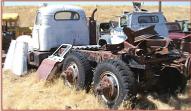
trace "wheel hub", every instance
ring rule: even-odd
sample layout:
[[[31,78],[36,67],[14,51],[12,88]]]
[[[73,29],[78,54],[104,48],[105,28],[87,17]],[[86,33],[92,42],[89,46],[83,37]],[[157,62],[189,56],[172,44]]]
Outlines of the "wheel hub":
[[[67,81],[68,82],[70,83],[68,84],[74,84],[77,78],[79,73],[77,65],[75,63],[71,63],[64,72],[64,75]]]
[[[118,88],[117,81],[112,77],[114,76],[108,75],[104,75],[101,80],[96,89],[96,90],[98,94],[103,96],[103,98],[107,100],[112,101],[117,97],[118,93]]]

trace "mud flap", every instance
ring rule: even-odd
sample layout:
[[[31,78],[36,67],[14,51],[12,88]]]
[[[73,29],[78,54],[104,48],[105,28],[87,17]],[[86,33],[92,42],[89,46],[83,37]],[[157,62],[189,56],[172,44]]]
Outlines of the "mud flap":
[[[47,58],[43,60],[37,71],[37,78],[40,80],[49,80],[53,79],[54,76],[59,70],[63,60],[64,60],[64,56],[71,50],[72,46],[73,45],[67,44],[62,44],[52,55]],[[61,53],[60,52],[62,48],[65,48]]]
[[[47,80],[52,79],[47,77],[50,75],[52,75],[58,72],[58,69],[57,71],[58,68],[57,69],[58,64],[58,62],[56,61],[51,60],[47,58],[48,59],[44,59],[39,67],[37,71],[37,78],[40,80]]]

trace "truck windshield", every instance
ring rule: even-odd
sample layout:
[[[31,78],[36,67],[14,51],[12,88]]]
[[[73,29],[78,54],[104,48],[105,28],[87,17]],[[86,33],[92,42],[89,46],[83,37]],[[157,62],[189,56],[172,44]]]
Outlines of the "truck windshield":
[[[159,21],[159,20],[158,16],[153,16],[155,15],[151,16],[139,16],[138,18],[138,22],[141,23],[158,23]]]

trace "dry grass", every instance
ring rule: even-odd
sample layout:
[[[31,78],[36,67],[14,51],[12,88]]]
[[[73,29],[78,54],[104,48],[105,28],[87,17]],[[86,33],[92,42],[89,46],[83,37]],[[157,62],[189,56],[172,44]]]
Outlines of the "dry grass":
[[[86,94],[85,91],[77,91],[73,88],[71,88],[64,86],[63,81],[61,80],[56,81],[56,83],[48,85],[47,84],[46,86],[44,81],[38,81],[36,78],[36,73],[31,73],[28,75],[24,77],[17,77],[13,75],[9,72],[8,71],[3,74],[3,108],[6,109],[64,109],[68,108],[77,109],[92,109],[103,108],[103,105],[99,104],[98,100],[95,98],[93,94]]]
[[[63,81],[59,79],[59,80],[52,84],[47,85],[46,86],[44,81],[38,81],[36,78],[36,74],[35,72],[31,72],[27,75],[23,77],[18,77],[12,74],[8,71],[7,71],[3,73],[3,108],[6,109],[70,109],[68,108],[77,109],[103,109],[106,107],[102,104],[101,104],[93,94],[94,93],[88,93],[88,94],[83,91],[77,91],[73,88],[70,88],[66,86],[64,86]],[[143,97],[145,96],[139,97],[138,101],[136,105],[136,109],[191,109],[191,103],[187,102],[188,95],[182,95],[178,102],[173,102],[169,101],[167,102],[163,102],[157,98],[153,98],[153,96]],[[125,109],[121,105],[120,109]]]
[[[96,5],[94,6],[79,6],[82,7],[85,11],[87,16],[90,16],[92,12],[95,8],[98,8],[98,10],[96,14],[96,19],[100,22],[112,20],[114,19],[116,15],[121,15],[123,11],[132,11],[132,6],[102,6]],[[38,8],[37,6],[5,6],[7,7],[3,7],[3,12],[14,12],[19,14],[20,18],[20,26],[22,27],[29,26],[33,26],[35,15],[36,12]],[[190,7],[188,6],[163,6],[162,9],[168,21],[181,20],[185,19],[190,20]],[[157,11],[158,9],[158,7],[156,6],[143,6],[144,9],[147,9],[151,11]]]

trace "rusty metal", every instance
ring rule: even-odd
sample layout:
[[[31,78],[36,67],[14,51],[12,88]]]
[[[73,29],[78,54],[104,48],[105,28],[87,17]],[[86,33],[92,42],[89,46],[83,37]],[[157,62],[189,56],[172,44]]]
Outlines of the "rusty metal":
[[[135,69],[139,69],[136,71],[144,71],[142,72],[137,72],[143,75],[140,76],[139,82],[144,88],[148,89],[152,87],[158,83],[158,77],[160,77],[160,72],[165,68],[171,68],[177,71],[176,73],[181,75],[185,72],[183,71],[184,67],[184,64],[186,60],[185,57],[182,56],[183,54],[175,49],[174,46],[171,46],[171,40],[167,39],[163,39],[157,36],[155,30],[153,32],[154,26],[141,30],[135,32],[135,31],[124,29],[124,32],[128,35],[128,40],[120,44],[110,45],[105,45],[98,47],[96,45],[94,51],[91,46],[74,46],[72,50],[86,55],[88,60],[92,63],[94,68],[94,63],[98,64],[106,60],[112,59],[116,59],[121,60],[126,63],[129,67]],[[115,80],[114,74],[106,73],[101,75],[101,80],[99,84],[95,90],[100,94],[103,99],[107,101],[112,101],[116,99],[119,92],[117,84],[118,81]],[[72,62],[61,75],[63,76],[66,81],[70,85],[75,83],[79,75],[76,71],[72,66]],[[48,61],[41,64],[47,64],[36,72],[44,72],[41,74],[39,74],[39,78],[45,79],[50,78],[48,73],[56,72],[54,68],[57,66],[57,62]],[[188,72],[187,73],[191,74],[190,72],[191,64],[189,59],[188,68],[184,69]],[[61,47],[58,54],[62,54],[65,50]],[[146,35],[145,31],[148,31]],[[45,68],[47,70],[41,70]]]
[[[159,34],[155,31],[154,27],[155,29],[155,25],[151,25],[153,26],[150,26],[140,30],[134,32],[134,35],[135,37],[143,35],[157,35]]]
[[[114,44],[110,45],[110,44],[105,45],[105,50],[108,50],[114,52],[114,53],[119,51],[123,49],[124,49],[124,43],[120,43],[122,44]]]
[[[63,61],[66,54],[72,49],[72,45],[68,44],[62,44],[53,54],[46,59],[43,60],[41,64],[38,68],[37,72],[38,76],[38,78],[43,80],[52,79],[58,71],[59,68],[60,70],[60,64],[62,64],[62,60]]]
[[[62,74],[62,75],[66,81],[66,83],[67,81],[69,85],[74,84],[76,81],[79,75],[78,65],[77,67],[76,63],[71,63],[67,68]]]
[[[188,84],[188,91],[189,89],[188,96],[189,98],[187,100],[188,102],[186,103],[191,103],[191,81],[189,81]]]
[[[185,36],[183,40],[182,39],[181,47],[183,51],[191,53],[191,34],[190,34],[186,36]]]
[[[168,29],[168,30],[170,33],[173,32],[181,32],[182,31],[181,28],[180,24],[176,22],[167,22],[166,25]]]
[[[157,32],[154,30],[155,26],[153,25],[154,26],[150,26],[148,27],[137,31],[133,31],[133,30],[127,27],[125,27],[124,26],[123,31],[126,35],[128,37],[127,42],[128,42],[133,45],[135,45],[135,42],[138,42],[152,37],[157,35]]]
[[[122,53],[118,52],[118,54],[114,54],[110,51],[106,51],[100,50],[96,51],[86,50],[76,50],[82,53],[87,55],[89,60],[95,61],[99,63],[100,62],[110,59],[119,59],[120,58]]]
[[[191,53],[191,42],[183,42],[182,45],[182,49],[183,51]]]
[[[188,62],[188,73],[191,79],[191,55],[190,58]]]
[[[178,49],[182,49],[184,51],[191,53],[191,34],[187,34],[183,33],[171,32],[173,33],[169,33],[169,38],[171,38],[174,42]]]
[[[131,29],[127,27],[125,27],[124,26],[123,31],[126,35],[128,37],[127,42],[133,45],[135,40],[134,33],[134,32],[136,32]]]
[[[74,73],[71,68],[67,68],[66,72],[65,70],[64,72],[66,76],[66,79],[69,81],[67,82],[73,83],[74,82],[73,79],[73,73]]]
[[[125,41],[124,44],[124,48],[126,49],[131,48],[135,48],[137,47],[133,45],[128,42]]]
[[[175,56],[171,58],[168,56],[167,56],[169,52],[168,46],[171,41],[168,39],[145,39],[139,43],[138,46],[135,46],[127,42],[122,43],[122,44],[113,45],[109,45],[105,46],[110,50],[101,50],[101,49],[96,51],[86,50],[75,50],[88,55],[89,59],[90,60],[98,62],[98,63],[109,59],[121,59],[124,54],[130,55],[133,56],[138,59],[141,64],[154,64],[163,62],[171,60],[169,61],[171,61],[175,59],[180,58],[180,55],[178,54]],[[148,55],[146,54],[153,54],[148,56],[152,56],[152,59],[146,59],[144,58]],[[150,51],[150,52],[147,51],[149,47]]]
[[[181,39],[185,38],[186,34],[184,33],[172,32],[170,33],[169,34],[169,38],[173,40],[176,39]]]
[[[167,26],[169,30],[169,38],[173,40],[176,45],[178,49],[182,49],[182,51],[185,51],[191,53],[191,32],[187,31],[189,32],[183,32],[179,23],[177,22],[169,22],[171,23],[167,23]]]
[[[146,43],[147,47],[158,46],[163,47],[167,47],[168,43],[169,43],[168,39],[146,39]]]
[[[119,87],[117,81],[114,76],[113,73],[109,72],[105,72],[103,76],[103,73],[101,76],[101,80],[97,87],[96,86],[96,90],[99,95],[103,95],[102,98],[107,98],[103,100],[109,100],[111,101],[115,99],[118,95],[119,91]]]
[[[39,67],[37,71],[37,78],[40,80],[46,80],[51,79],[53,78],[48,78],[49,75],[53,75],[53,74],[57,73],[58,69],[56,66],[58,66],[58,62],[51,60],[47,58],[48,59],[44,59]]]
[[[110,92],[112,84],[110,80],[106,77],[102,78],[98,87],[96,88],[98,92],[100,92],[102,94],[107,94],[108,92],[108,96],[111,96],[112,94]],[[112,90],[111,92],[113,92]]]
[[[191,76],[191,54],[187,59],[184,65],[185,65],[184,69],[185,68],[184,72],[185,70],[186,77],[187,75],[190,80]]]

